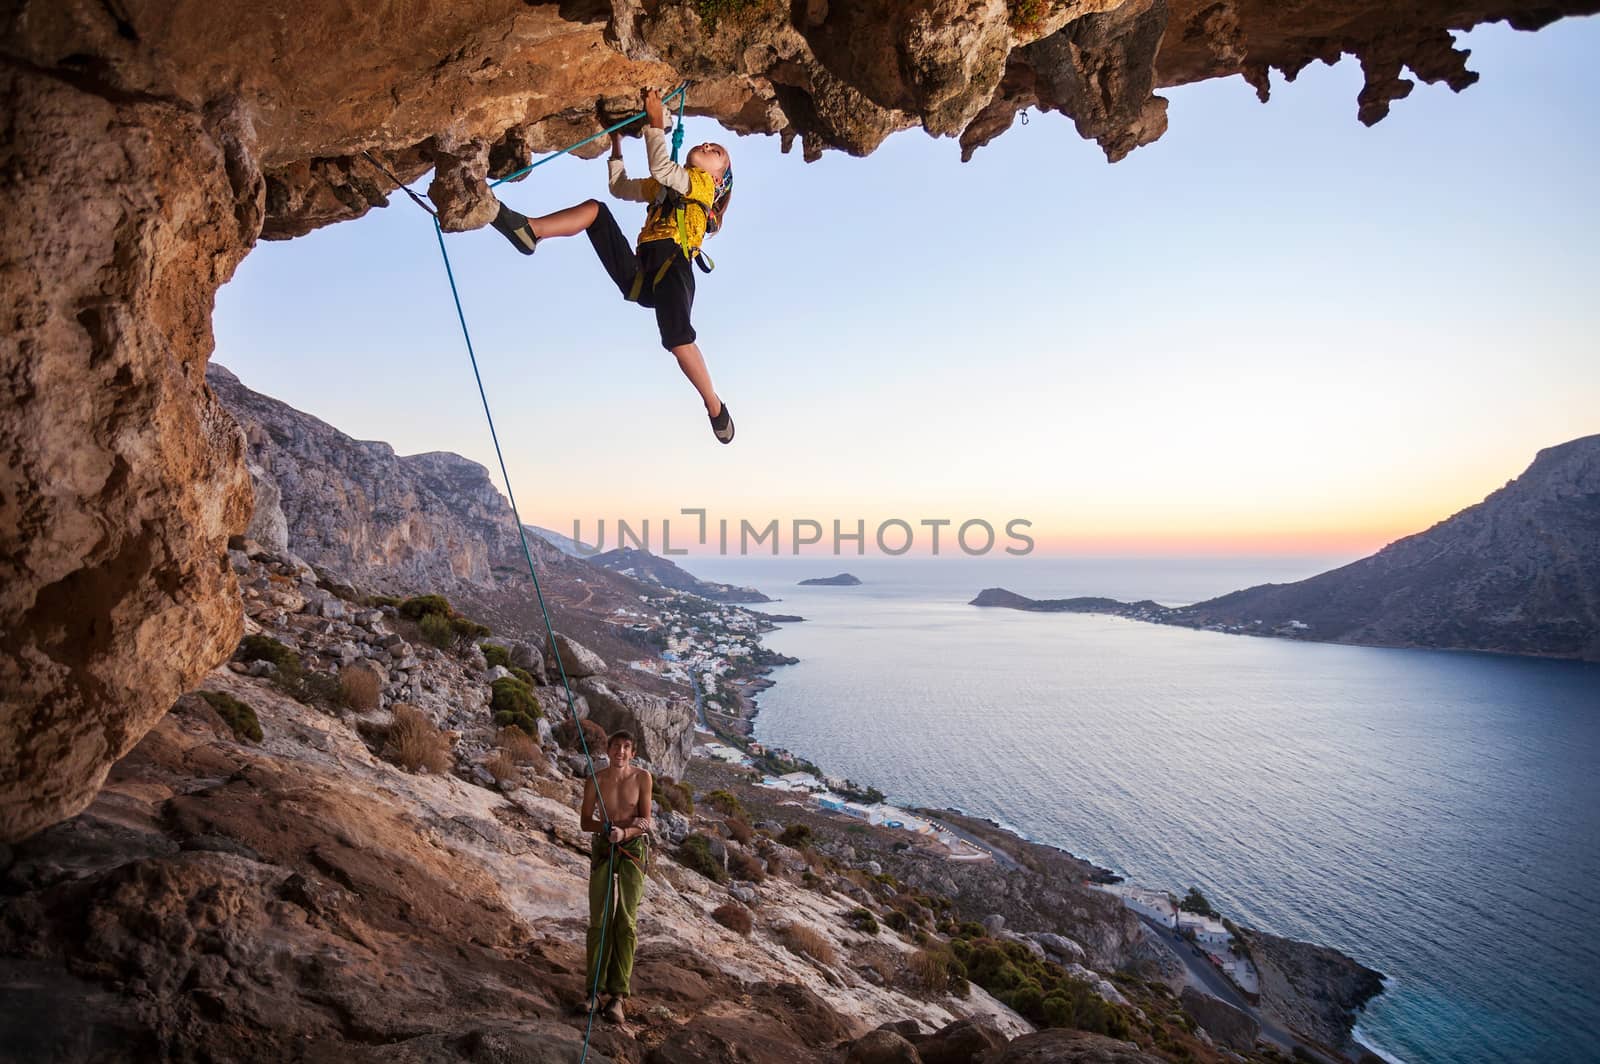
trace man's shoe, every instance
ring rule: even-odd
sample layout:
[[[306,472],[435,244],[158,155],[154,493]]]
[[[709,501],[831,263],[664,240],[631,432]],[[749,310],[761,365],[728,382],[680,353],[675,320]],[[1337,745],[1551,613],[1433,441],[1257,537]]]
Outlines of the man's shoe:
[[[604,1010],[605,1017],[611,1022],[620,1026],[625,1023],[621,997],[613,997]]]
[[[571,1005],[571,1012],[575,1015],[586,1016],[598,1010],[599,1000],[597,995],[574,1000]]]
[[[722,403],[718,414],[710,417],[711,426],[716,437],[722,444],[728,444],[733,440],[735,433],[735,428],[726,404]]]
[[[538,240],[529,227],[527,217],[511,209],[502,203],[496,217],[491,224],[499,232],[507,238],[518,251],[525,255],[534,255]]]

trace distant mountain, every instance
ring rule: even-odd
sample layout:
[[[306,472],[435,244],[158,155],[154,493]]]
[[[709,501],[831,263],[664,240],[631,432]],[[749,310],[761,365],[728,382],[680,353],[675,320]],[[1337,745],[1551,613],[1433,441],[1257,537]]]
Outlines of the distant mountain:
[[[860,579],[849,573],[841,573],[831,577],[806,579],[799,581],[799,586],[858,586],[862,583]]]
[[[763,603],[774,601],[756,589],[700,580],[670,560],[633,548],[620,548],[586,557],[589,563],[633,578],[641,582],[693,594],[711,601],[727,603]]]
[[[1479,650],[1600,661],[1600,434],[1541,450],[1524,473],[1478,503],[1365,559],[1296,583],[1260,585],[1179,609],[1110,600],[1031,600],[1000,589],[987,589],[972,604],[1027,609],[1110,613],[1183,626],[1357,644]]]
[[[523,527],[570,557],[587,559],[592,556],[580,549],[578,543],[573,539],[560,533],[538,526],[529,525]]]

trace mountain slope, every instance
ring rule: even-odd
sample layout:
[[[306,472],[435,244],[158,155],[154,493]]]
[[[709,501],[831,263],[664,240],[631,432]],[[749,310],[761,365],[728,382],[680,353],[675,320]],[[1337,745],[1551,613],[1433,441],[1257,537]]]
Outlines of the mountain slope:
[[[1176,611],[1183,623],[1278,626],[1294,621],[1310,626],[1301,633],[1313,639],[1369,644],[1458,648],[1600,660],[1600,434],[1543,449],[1524,473],[1478,503],[1420,533],[1399,540],[1370,557],[1294,584],[1252,587]]]
[[[693,594],[711,601],[727,603],[764,603],[773,601],[757,589],[702,580],[689,573],[671,561],[646,551],[625,547],[597,554],[587,558],[590,564],[629,576],[642,582]]]
[[[1354,644],[1476,650],[1600,661],[1600,434],[1541,450],[1527,471],[1481,501],[1424,531],[1402,539],[1367,558],[1295,583],[1259,585],[1189,606],[1169,608],[1147,600],[1133,603],[1097,598],[1033,600],[1002,588],[985,589],[969,604],[1041,612],[1105,613],[1158,623]]]

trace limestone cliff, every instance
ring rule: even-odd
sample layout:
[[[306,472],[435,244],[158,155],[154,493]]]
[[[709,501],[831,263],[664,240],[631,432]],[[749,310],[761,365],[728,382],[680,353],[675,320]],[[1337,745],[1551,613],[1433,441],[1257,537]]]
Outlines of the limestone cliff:
[[[598,128],[601,117],[633,108],[638,85],[692,82],[692,109],[735,130],[801,138],[808,158],[828,147],[865,154],[892,132],[919,125],[973,149],[1007,127],[1021,107],[1062,110],[1114,160],[1165,130],[1164,86],[1239,73],[1266,95],[1269,68],[1291,76],[1311,61],[1355,54],[1367,75],[1358,115],[1373,122],[1412,87],[1401,71],[1461,89],[1474,80],[1449,33],[1492,19],[1528,28],[1600,7],[1596,0],[1319,0],[1284,5],[1266,0],[869,0],[861,2],[734,0],[399,3],[265,5],[232,0],[188,4],[151,0],[13,0],[0,8],[0,83],[7,105],[0,140],[0,290],[0,377],[6,388],[0,448],[0,838],[20,838],[85,806],[109,768],[235,642],[241,621],[223,544],[244,528],[249,510],[243,448],[204,384],[213,297],[257,239],[294,236],[384,204],[389,184],[359,153],[369,149],[408,181],[433,171],[429,193],[447,230],[484,225],[493,209],[484,178]]]
[[[273,550],[291,550],[307,561],[368,589],[394,593],[449,592],[459,587],[494,588],[526,569],[510,507],[482,466],[449,452],[399,457],[387,443],[355,440],[320,420],[245,387],[232,373],[215,363],[207,368],[207,383],[244,432],[256,504],[248,535]],[[561,553],[530,535],[537,562],[547,567],[564,563]]]

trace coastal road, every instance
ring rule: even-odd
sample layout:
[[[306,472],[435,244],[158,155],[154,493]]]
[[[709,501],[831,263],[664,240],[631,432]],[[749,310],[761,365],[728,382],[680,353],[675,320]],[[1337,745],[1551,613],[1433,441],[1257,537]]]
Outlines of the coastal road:
[[[1260,1024],[1262,1036],[1292,1054],[1295,1047],[1302,1047],[1315,1060],[1330,1064],[1340,1064],[1337,1058],[1332,1058],[1293,1034],[1281,1025],[1266,1018],[1256,1006],[1252,1005],[1232,983],[1206,959],[1195,954],[1196,947],[1168,927],[1141,913],[1139,917],[1183,962],[1194,983],[1204,992],[1244,1012]]]
[[[945,821],[928,818],[942,829],[970,844],[989,855],[1002,869],[1013,870],[1020,868],[1018,862],[1008,854],[987,843],[976,836],[952,825]]]

